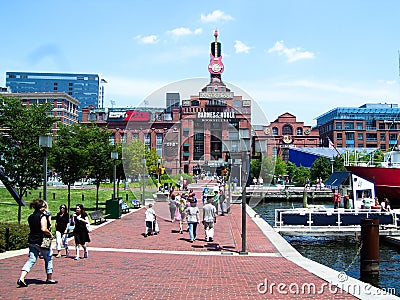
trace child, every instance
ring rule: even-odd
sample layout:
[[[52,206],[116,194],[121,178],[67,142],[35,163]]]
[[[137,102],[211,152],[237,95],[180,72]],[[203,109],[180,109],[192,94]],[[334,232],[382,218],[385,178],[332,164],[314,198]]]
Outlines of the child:
[[[145,232],[144,237],[146,237],[153,234],[155,230],[154,230],[156,219],[156,214],[153,208],[153,204],[150,203],[147,208],[145,214],[146,231]]]

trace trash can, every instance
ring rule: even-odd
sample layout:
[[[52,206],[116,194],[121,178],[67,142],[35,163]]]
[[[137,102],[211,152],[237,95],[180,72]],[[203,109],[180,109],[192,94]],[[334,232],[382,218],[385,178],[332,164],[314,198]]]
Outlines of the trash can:
[[[119,199],[111,199],[106,201],[106,214],[109,214],[108,218],[112,219],[116,219],[120,218],[122,213],[121,211],[121,207]]]

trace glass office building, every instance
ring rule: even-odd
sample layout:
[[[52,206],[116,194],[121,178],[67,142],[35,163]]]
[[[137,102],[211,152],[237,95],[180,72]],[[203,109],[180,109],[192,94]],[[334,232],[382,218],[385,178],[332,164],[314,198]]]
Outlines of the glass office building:
[[[102,108],[104,101],[104,89],[102,85],[105,81],[101,79],[98,74],[82,74],[60,73],[43,73],[21,72],[6,72],[6,87],[10,89],[12,93],[24,93],[57,92],[63,92],[79,101],[78,114],[79,121],[81,120],[83,107],[87,107],[91,105],[97,108]]]

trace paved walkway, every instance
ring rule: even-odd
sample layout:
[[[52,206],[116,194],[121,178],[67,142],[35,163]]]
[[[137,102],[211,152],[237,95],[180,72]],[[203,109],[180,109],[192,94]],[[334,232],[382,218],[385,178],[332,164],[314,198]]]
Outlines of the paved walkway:
[[[190,243],[188,233],[179,234],[179,225],[162,218],[168,216],[167,202],[155,203],[155,210],[159,215],[160,235],[144,238],[144,208],[125,215],[120,219],[102,224],[91,233],[89,258],[76,261],[71,258],[54,258],[54,273],[53,278],[59,281],[57,285],[45,285],[44,260],[39,260],[27,277],[28,288],[17,288],[16,283],[22,266],[27,258],[27,250],[19,251],[15,257],[12,252],[0,256],[0,299],[135,299],[296,299],[301,298],[338,299],[357,298],[340,288],[346,289],[361,298],[371,298],[371,293],[377,293],[377,289],[371,289],[369,293],[349,290],[348,285],[363,284],[351,278],[341,278],[339,273],[302,257],[249,208],[247,218],[247,249],[250,255],[238,255],[241,248],[241,205],[232,205],[232,214],[218,217],[214,242],[210,243],[205,242],[203,229],[198,227],[198,238],[194,243]]]

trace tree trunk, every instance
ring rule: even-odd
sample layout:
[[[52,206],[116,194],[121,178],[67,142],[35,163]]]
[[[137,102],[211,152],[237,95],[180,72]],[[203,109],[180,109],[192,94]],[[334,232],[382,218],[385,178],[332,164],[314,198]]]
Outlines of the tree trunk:
[[[70,184],[66,185],[68,186],[68,212],[70,212],[70,204],[71,196],[70,191],[71,185]]]
[[[100,184],[96,183],[96,210],[98,210],[98,206],[99,194],[99,188]]]

